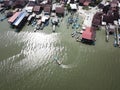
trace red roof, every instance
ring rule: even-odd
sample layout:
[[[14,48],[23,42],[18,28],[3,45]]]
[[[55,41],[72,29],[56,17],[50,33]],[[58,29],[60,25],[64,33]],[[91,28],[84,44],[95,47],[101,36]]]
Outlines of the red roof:
[[[88,6],[90,2],[89,1],[85,1],[83,4],[83,5]]]
[[[90,27],[85,28],[87,29],[82,33],[82,38],[89,40],[94,40],[95,32],[94,28]]]
[[[79,0],[79,3],[84,3],[86,1],[84,0]]]
[[[56,13],[63,14],[64,12],[64,7],[56,7]]]
[[[33,11],[38,11],[39,13],[40,9],[40,6],[34,6]]]
[[[11,23],[15,21],[18,16],[19,16],[20,12],[16,12],[13,16],[8,19],[8,23],[9,22]]]
[[[101,24],[101,20],[99,19],[93,18],[92,23],[92,24],[97,26]]]
[[[51,7],[50,6],[46,6],[45,8],[44,6],[44,12],[46,12],[50,13],[51,11]]]
[[[79,3],[83,3],[81,4],[88,6],[89,4],[90,2],[91,4],[91,0],[79,0]]]

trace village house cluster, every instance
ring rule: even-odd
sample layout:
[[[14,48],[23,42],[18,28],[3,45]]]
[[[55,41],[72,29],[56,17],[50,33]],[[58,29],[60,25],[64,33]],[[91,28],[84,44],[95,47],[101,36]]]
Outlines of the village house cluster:
[[[99,4],[98,7],[100,11],[95,14],[92,22],[93,24],[93,26],[97,26],[99,27],[103,26],[105,27],[106,35],[106,41],[109,41],[109,35],[112,35],[110,34],[114,35],[115,40],[114,42],[114,46],[119,46],[120,48],[120,26],[119,28],[120,24],[120,0],[110,0],[112,1],[101,3]]]
[[[86,16],[86,18],[85,22],[89,23],[89,21],[87,21],[90,17],[91,22],[91,24],[86,24],[86,26],[80,31],[83,31],[81,36],[80,39],[83,43],[90,43],[95,44],[96,39],[96,30],[99,29],[104,26],[106,30],[106,38],[107,42],[109,39],[109,35],[114,33],[115,41],[114,45],[116,46],[120,46],[120,32],[119,28],[120,24],[120,0],[114,0],[110,1],[100,0],[0,0],[0,11],[1,13],[5,13],[5,17],[1,18],[0,21],[4,20],[4,19],[8,18],[8,22],[12,28],[22,28],[25,24],[35,26],[35,27],[34,31],[41,30],[46,26],[49,24],[49,20],[51,20],[52,25],[53,29],[53,32],[55,32],[55,27],[60,25],[59,24],[60,20],[64,19],[64,17],[70,13],[71,15],[72,16],[68,18],[69,23],[68,26],[71,24],[73,24],[73,18],[71,18],[76,12],[80,13],[81,11],[78,12],[79,6],[84,7],[89,7],[89,5],[95,5],[97,6],[94,6],[98,8],[92,18],[91,17],[92,16]],[[78,27],[80,25],[76,25],[74,22],[74,25]],[[60,19],[58,19],[59,18],[60,16]],[[94,8],[93,6],[92,8]],[[78,37],[77,39],[79,39]]]

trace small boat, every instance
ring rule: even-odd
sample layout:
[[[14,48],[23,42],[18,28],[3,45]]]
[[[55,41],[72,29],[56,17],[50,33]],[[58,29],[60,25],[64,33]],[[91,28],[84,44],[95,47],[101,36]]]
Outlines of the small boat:
[[[58,59],[58,57],[54,57],[54,59],[58,65],[61,65],[63,63],[59,61],[61,60]]]
[[[56,62],[59,66],[60,65],[62,64],[63,63],[58,60],[56,60]]]
[[[39,30],[40,29],[40,25],[36,25],[36,30]]]
[[[35,21],[37,20],[33,20],[32,25],[33,26],[35,26],[37,22]]]
[[[35,32],[38,30],[35,28],[34,31]]]
[[[55,32],[56,27],[57,26],[53,25],[53,30],[51,31]]]
[[[0,13],[3,9],[4,8],[0,8]]]
[[[43,22],[40,26],[40,30],[43,30],[45,26]]]
[[[6,19],[8,17],[5,16],[1,18],[0,21],[2,21]]]

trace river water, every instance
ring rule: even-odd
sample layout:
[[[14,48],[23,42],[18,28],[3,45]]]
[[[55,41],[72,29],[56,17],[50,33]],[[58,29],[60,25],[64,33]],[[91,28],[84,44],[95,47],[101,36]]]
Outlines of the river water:
[[[110,36],[110,40],[107,44],[105,41],[105,31],[103,30],[97,31],[96,44],[95,46],[87,45],[77,42],[76,42],[75,38],[72,38],[70,34],[71,34],[72,30],[71,29],[67,29],[66,26],[65,21],[62,22],[60,27],[58,28],[57,26],[57,31],[54,33],[52,33],[51,27],[46,27],[43,31],[33,32],[33,27],[29,26],[25,26],[19,33],[15,32],[15,30],[10,28],[10,26],[7,22],[7,20],[2,21],[4,22],[0,22],[0,90],[120,90],[120,49],[118,48],[113,47],[113,36]],[[56,58],[63,64],[59,65],[58,65],[54,59],[55,58]]]

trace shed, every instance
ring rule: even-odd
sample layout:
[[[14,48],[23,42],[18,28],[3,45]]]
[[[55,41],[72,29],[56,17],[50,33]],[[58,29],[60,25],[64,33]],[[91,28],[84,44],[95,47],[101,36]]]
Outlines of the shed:
[[[104,4],[100,3],[99,5],[98,3],[98,8],[103,9],[104,8]]]
[[[44,13],[46,14],[50,14],[51,12],[51,6],[47,6],[45,7],[44,8]]]
[[[82,41],[87,42],[91,42],[95,41],[96,31],[97,30],[93,27],[86,27],[85,31],[83,31],[82,36]]]
[[[34,6],[33,8],[33,12],[37,13],[37,15],[40,11],[40,6]]]
[[[55,11],[58,16],[64,16],[64,7],[56,7],[56,10]]]
[[[92,25],[97,26],[101,25],[102,14],[104,13],[101,12],[97,12],[94,16],[92,21]]]
[[[27,12],[21,12],[13,24],[13,25],[18,26],[27,14]]]
[[[88,6],[91,2],[91,0],[85,0],[83,4],[84,6]]]
[[[31,6],[35,6],[36,5],[34,1],[29,1],[27,5],[28,7]]]
[[[52,2],[52,0],[48,0],[48,4],[51,4]]]
[[[94,18],[93,17],[92,24],[93,25],[97,27],[100,25],[101,25],[101,20]]]
[[[109,23],[113,23],[114,21],[114,17],[110,15],[103,15],[103,22]]]
[[[33,6],[28,6],[24,9],[28,12],[31,13],[33,9]]]
[[[72,10],[76,10],[77,9],[77,5],[75,4],[70,4],[70,6]]]
[[[13,8],[20,8],[24,7],[26,3],[25,0],[18,0],[14,1],[15,2],[11,5],[12,7]]]
[[[88,6],[90,2],[86,1],[82,4],[85,6]]]
[[[13,16],[8,19],[8,21],[9,23],[13,23],[17,18],[19,16],[20,12],[16,12]]]
[[[79,0],[79,3],[82,4],[86,1],[84,0]]]

